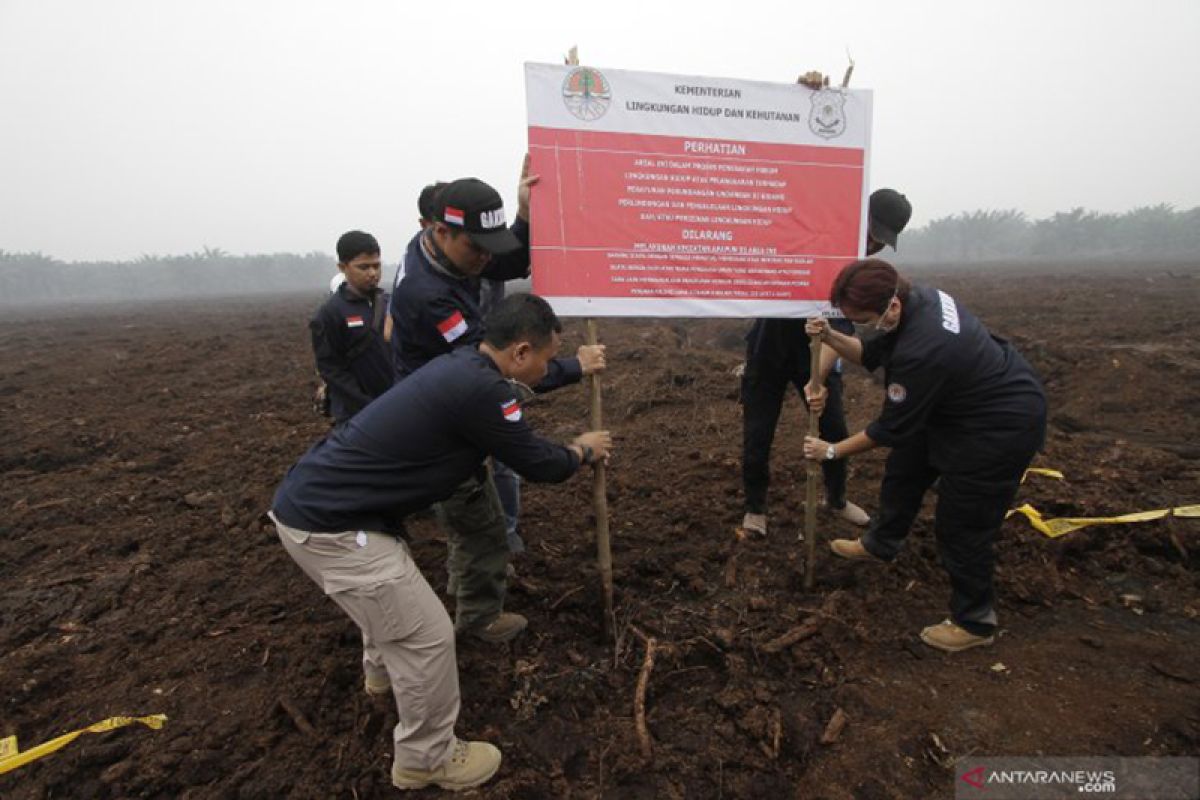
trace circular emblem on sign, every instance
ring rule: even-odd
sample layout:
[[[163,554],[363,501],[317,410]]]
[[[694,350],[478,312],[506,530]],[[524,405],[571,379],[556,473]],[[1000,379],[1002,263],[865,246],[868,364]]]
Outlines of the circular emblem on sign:
[[[567,109],[576,117],[585,121],[593,121],[604,115],[611,102],[611,88],[609,82],[598,70],[588,67],[578,67],[569,73],[563,83],[562,95]]]
[[[846,121],[844,108],[846,100],[845,94],[839,90],[826,87],[812,94],[809,120],[810,130],[820,137],[828,139],[840,136],[846,130]]]
[[[907,391],[903,385],[897,383],[893,383],[887,386],[887,396],[889,400],[895,403],[901,403],[906,399]]]

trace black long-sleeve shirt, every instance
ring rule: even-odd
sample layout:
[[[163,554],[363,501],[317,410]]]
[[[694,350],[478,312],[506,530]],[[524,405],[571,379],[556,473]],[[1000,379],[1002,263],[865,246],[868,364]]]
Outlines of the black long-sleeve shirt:
[[[394,321],[392,343],[396,381],[402,381],[432,359],[459,347],[475,347],[483,340],[485,332],[480,304],[480,278],[507,280],[529,276],[528,224],[518,218],[511,230],[525,246],[511,253],[493,257],[479,278],[455,275],[432,263],[422,250],[420,233],[411,240],[406,250],[401,276],[391,299],[390,311]],[[577,358],[556,358],[549,363],[547,377],[535,387],[535,391],[548,391],[581,380],[582,370]]]
[[[1044,391],[1034,370],[1010,343],[992,335],[976,317],[944,291],[915,285],[910,292],[897,330],[863,344],[862,365],[870,370],[884,367],[886,394],[880,415],[865,429],[868,436],[879,445],[895,447],[922,433],[927,434],[932,462],[944,471],[971,464],[978,454],[972,444],[984,438],[1002,438],[1024,432],[1046,417]]]
[[[575,473],[581,462],[572,450],[536,436],[524,419],[513,385],[505,379],[492,359],[471,346],[435,359],[381,396],[346,424],[312,447],[291,469],[274,496],[273,510],[283,524],[313,532],[336,532],[355,529],[395,531],[397,522],[405,515],[450,496],[457,486],[482,468],[485,457],[493,456],[533,482],[562,482]]]
[[[375,398],[390,389],[394,382],[394,373],[388,345],[383,336],[383,318],[380,314],[378,327],[374,325],[376,303],[387,303],[387,295],[377,289],[370,298],[356,294],[344,282],[318,310],[310,322],[310,328],[317,369],[328,388],[331,412],[336,422],[341,423],[351,418]]]

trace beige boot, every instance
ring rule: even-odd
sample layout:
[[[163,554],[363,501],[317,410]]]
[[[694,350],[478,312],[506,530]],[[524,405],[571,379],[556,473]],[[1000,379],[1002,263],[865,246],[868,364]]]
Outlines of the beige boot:
[[[486,625],[477,626],[468,630],[472,635],[488,643],[500,643],[509,641],[513,639],[526,629],[528,622],[526,618],[519,614],[508,612],[501,612],[499,616]]]
[[[389,675],[386,672],[381,676],[368,673],[365,676],[364,686],[365,690],[368,695],[377,696],[387,695],[392,693],[392,687]]]
[[[994,644],[995,636],[980,636],[973,634],[959,626],[948,618],[941,623],[924,628],[920,634],[920,638],[925,644],[945,652],[958,652],[979,646],[985,646]]]
[[[501,765],[501,753],[498,748],[486,742],[456,740],[449,759],[436,769],[430,771],[392,768],[392,783],[397,788],[403,790],[424,788],[432,784],[449,791],[462,791],[479,786],[493,777]]]
[[[836,539],[830,542],[830,549],[836,555],[845,559],[855,561],[882,562],[863,547],[861,539],[850,540],[846,539]]]

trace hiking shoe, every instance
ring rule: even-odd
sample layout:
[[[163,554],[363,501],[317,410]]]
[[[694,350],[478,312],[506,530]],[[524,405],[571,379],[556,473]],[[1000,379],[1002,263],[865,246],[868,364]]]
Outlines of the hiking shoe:
[[[949,618],[940,623],[924,628],[920,634],[921,640],[930,647],[951,653],[963,651],[974,647],[994,644],[995,635],[981,636],[973,634],[956,624]]]
[[[863,527],[867,526],[870,521],[870,516],[860,507],[852,502],[847,501],[844,507],[836,509],[831,509],[832,513],[841,519],[856,526]]]
[[[469,630],[472,635],[485,642],[492,643],[503,643],[513,639],[526,629],[528,622],[526,618],[519,614],[508,612],[502,612],[488,624],[474,627]]]
[[[747,536],[758,538],[764,538],[767,533],[767,520],[765,514],[747,512],[744,516],[741,527]]]
[[[861,539],[836,539],[830,542],[830,549],[836,555],[847,560],[858,561],[881,561],[863,546]]]
[[[385,673],[381,676],[373,676],[369,673],[365,675],[364,687],[367,695],[378,696],[388,695],[392,693],[392,688],[389,675]]]
[[[501,765],[501,751],[487,742],[456,740],[449,759],[433,771],[392,768],[392,782],[395,787],[402,790],[421,789],[433,784],[445,790],[462,791],[479,786],[493,777]]]

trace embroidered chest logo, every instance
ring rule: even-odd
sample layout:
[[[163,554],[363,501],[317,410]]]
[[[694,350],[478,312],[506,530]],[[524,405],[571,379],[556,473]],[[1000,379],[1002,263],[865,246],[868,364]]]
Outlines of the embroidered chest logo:
[[[359,328],[364,326],[364,321],[362,316],[348,316],[346,319],[346,324],[348,328]]]
[[[898,383],[890,383],[887,388],[887,396],[890,401],[898,404],[904,402],[907,396],[907,391],[905,387]]]
[[[516,399],[513,399],[500,404],[501,411],[505,419],[510,422],[516,422],[521,420],[522,414],[521,407]]]

